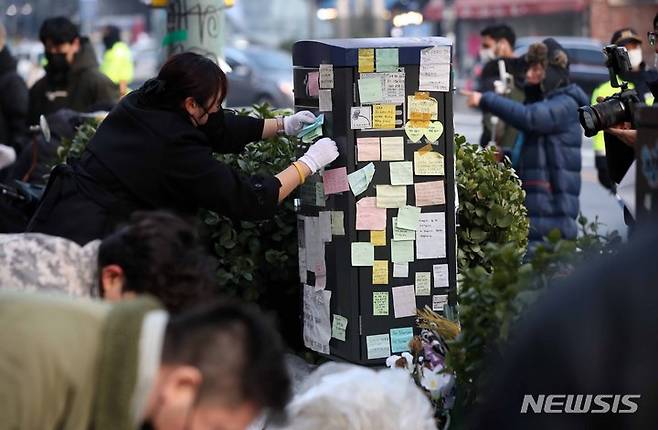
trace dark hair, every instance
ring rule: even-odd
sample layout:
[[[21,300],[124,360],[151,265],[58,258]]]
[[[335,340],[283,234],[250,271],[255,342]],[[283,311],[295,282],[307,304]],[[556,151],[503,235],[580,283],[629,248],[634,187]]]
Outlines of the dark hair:
[[[176,312],[206,300],[212,295],[214,281],[210,259],[199,244],[195,227],[175,215],[161,211],[156,212],[137,212],[132,215],[130,222],[103,240],[99,248],[98,261],[99,269],[115,263],[122,268],[125,278],[124,290],[140,294],[148,293],[158,298],[169,311]]]
[[[49,18],[42,23],[39,34],[40,41],[45,45],[47,41],[50,41],[56,45],[73,42],[75,39],[80,37],[78,27],[67,18],[62,16]]]
[[[515,31],[509,26],[505,24],[495,24],[486,27],[481,31],[480,35],[483,37],[488,36],[497,41],[504,39],[508,41],[511,47],[514,48],[516,39]]]
[[[111,25],[105,26],[103,38],[103,43],[106,49],[111,49],[115,44],[121,40],[120,30],[117,26]]]
[[[291,383],[285,363],[282,342],[272,323],[255,305],[223,300],[183,314],[171,319],[167,326],[163,349],[162,362],[166,365],[187,365],[196,367],[204,375],[198,400],[213,400],[227,406],[234,406],[246,402],[252,402],[261,408],[266,409],[275,420],[282,418],[284,409],[291,395]]]
[[[227,91],[227,78],[219,66],[210,58],[191,52],[184,52],[170,57],[161,68],[157,78],[162,84],[159,97],[163,103],[171,107],[179,107],[187,97],[191,97],[203,107],[209,108],[208,103],[215,102],[215,98],[220,92],[220,99],[216,101],[219,105],[223,102]]]
[[[653,20],[653,24],[654,30],[657,26],[658,28],[658,13],[657,13],[654,18]]]

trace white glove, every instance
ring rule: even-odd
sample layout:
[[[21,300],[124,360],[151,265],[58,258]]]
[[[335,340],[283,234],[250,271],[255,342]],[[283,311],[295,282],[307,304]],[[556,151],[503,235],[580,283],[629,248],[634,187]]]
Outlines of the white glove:
[[[284,130],[287,136],[291,136],[296,135],[307,124],[311,124],[316,120],[316,116],[312,112],[308,111],[301,111],[291,115],[283,118],[284,124]]]
[[[13,147],[2,144],[0,144],[0,170],[14,163],[16,159],[16,153]]]
[[[335,142],[329,138],[325,137],[325,138],[320,139],[310,146],[306,153],[298,160],[307,165],[313,174],[333,161],[337,158],[339,154],[337,146]]]

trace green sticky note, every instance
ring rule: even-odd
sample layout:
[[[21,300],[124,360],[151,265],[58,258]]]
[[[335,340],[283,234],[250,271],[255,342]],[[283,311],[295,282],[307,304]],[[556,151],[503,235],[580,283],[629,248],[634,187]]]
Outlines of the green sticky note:
[[[416,207],[412,206],[404,206],[406,207],[399,208],[396,226],[400,229],[411,230],[415,231],[417,229],[421,212],[421,208]]]
[[[393,72],[398,70],[399,62],[398,57],[399,59],[398,48],[383,48],[381,49],[376,49],[376,72]]]
[[[414,241],[410,240],[399,241],[393,240],[391,243],[391,257],[393,263],[399,263],[410,262],[414,261]]]
[[[398,227],[397,222],[397,217],[393,217],[393,240],[399,241],[406,240],[412,240],[412,241],[416,239],[416,232],[413,230],[409,230]]]
[[[342,341],[346,341],[346,329],[348,322],[347,318],[337,314],[333,314],[332,331],[332,337]]]
[[[374,244],[367,242],[357,242],[351,244],[351,258],[352,266],[373,266],[374,262]],[[413,254],[413,248],[412,251]]]
[[[410,161],[404,161],[400,162],[393,162],[389,163],[390,179],[392,185],[413,185],[413,163]]]
[[[389,292],[373,292],[373,316],[389,316]]]
[[[390,340],[392,349],[392,353],[402,352],[406,351],[410,351],[409,344],[413,337],[413,328],[409,327],[403,328],[395,328],[390,330]]]
[[[369,164],[358,170],[349,174],[348,177],[348,181],[351,189],[354,195],[357,196],[366,191],[373,177],[375,172],[375,168],[373,163],[369,163]]]
[[[390,355],[390,347],[389,334],[384,334],[380,335],[376,335],[366,336],[367,352],[367,359],[375,359],[388,358]]]
[[[382,85],[382,81],[381,77],[369,77],[367,78],[362,78],[358,80],[359,93],[359,97],[361,104],[371,103],[375,103],[381,101],[383,97]]]
[[[341,236],[345,236],[344,221],[344,212],[340,211],[331,211],[331,225],[332,235]]]

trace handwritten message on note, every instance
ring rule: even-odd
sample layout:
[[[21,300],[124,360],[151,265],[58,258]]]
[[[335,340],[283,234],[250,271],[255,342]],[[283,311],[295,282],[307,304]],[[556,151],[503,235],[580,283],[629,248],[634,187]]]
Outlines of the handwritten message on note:
[[[429,206],[445,204],[444,183],[443,181],[430,181],[432,182],[415,183],[415,190],[416,206]]]

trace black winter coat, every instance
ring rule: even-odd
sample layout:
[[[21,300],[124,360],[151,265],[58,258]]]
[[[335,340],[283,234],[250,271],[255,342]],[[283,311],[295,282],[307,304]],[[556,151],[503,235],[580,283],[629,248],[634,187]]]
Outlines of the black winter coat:
[[[28,90],[26,84],[16,71],[17,62],[11,54],[9,48],[5,47],[0,52],[0,143],[11,146],[15,149],[18,155],[27,144],[27,129],[26,120],[28,109]]]
[[[265,219],[273,216],[277,208],[280,183],[276,177],[258,175],[246,177],[212,157],[212,152],[227,153],[240,153],[246,144],[261,138],[264,124],[263,120],[220,112],[211,115],[206,126],[197,129],[183,112],[163,109],[154,105],[141,89],[126,96],[101,124],[80,160],[57,168],[51,178],[39,208],[30,223],[28,230],[69,238],[81,244],[106,236],[120,223],[126,221],[134,210],[168,209],[178,213],[192,214],[202,207],[236,219],[245,220]]]

